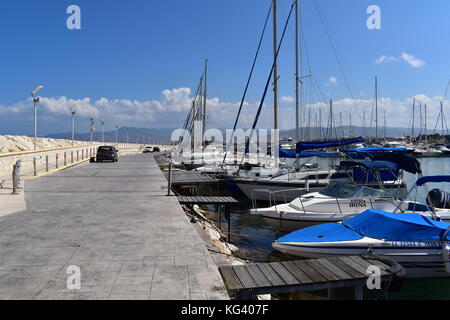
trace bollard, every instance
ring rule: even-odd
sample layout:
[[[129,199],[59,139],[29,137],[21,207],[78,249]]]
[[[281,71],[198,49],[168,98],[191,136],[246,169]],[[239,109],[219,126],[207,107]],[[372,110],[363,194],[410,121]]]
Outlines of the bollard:
[[[13,190],[12,195],[17,195],[20,193],[18,192],[20,181],[20,174],[21,162],[19,159],[14,166],[13,164],[12,182],[13,180]]]
[[[35,156],[33,159],[34,174],[34,176],[37,176],[37,161]]]
[[[49,172],[49,157],[50,156],[46,155],[46,172]]]
[[[170,160],[169,164],[169,168],[168,185],[168,192],[167,196],[171,196],[172,177],[172,163]]]
[[[67,164],[67,155],[65,151],[64,153],[64,166],[68,165]]]
[[[84,160],[84,149],[82,149],[82,160]]]
[[[71,163],[75,162],[74,161],[74,153],[75,152],[71,151]]]
[[[79,160],[79,150],[77,150],[77,163]]]
[[[58,158],[59,158],[58,154],[56,154],[56,168],[57,170],[59,166],[58,162]]]

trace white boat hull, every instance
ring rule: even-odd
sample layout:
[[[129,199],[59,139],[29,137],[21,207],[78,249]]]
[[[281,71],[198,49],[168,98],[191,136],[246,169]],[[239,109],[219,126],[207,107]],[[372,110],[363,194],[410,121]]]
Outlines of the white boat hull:
[[[364,255],[369,253],[388,258],[397,262],[405,267],[408,277],[413,278],[423,278],[446,277],[450,276],[446,271],[442,258],[441,244],[439,242],[421,243],[422,247],[418,246],[418,242],[386,242],[382,243],[378,240],[366,238],[362,240],[332,243],[322,243],[318,244],[308,243],[273,243],[273,248],[279,251],[293,256],[305,258],[319,258],[337,256]],[[368,244],[373,240],[379,244]]]

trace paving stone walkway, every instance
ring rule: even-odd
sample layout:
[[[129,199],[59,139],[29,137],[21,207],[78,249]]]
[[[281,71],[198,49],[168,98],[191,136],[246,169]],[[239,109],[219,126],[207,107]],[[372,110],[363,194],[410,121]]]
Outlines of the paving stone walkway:
[[[119,163],[87,163],[44,177],[25,182],[26,211],[0,217],[0,299],[211,299],[229,299],[216,266],[202,241],[175,198],[165,196],[167,183],[151,154],[120,157]],[[67,280],[73,280],[73,275],[69,273],[71,266],[79,267],[81,272],[80,290],[68,289]]]

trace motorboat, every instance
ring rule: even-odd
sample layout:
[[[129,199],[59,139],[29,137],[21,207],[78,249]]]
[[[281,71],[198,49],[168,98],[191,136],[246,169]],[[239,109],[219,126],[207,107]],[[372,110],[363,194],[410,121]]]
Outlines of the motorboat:
[[[369,253],[388,257],[405,266],[409,271],[409,275],[415,277],[433,277],[448,276],[444,271],[444,263],[442,259],[443,254],[448,261],[450,245],[447,235],[450,227],[450,193],[434,189],[427,193],[427,206],[413,201],[403,201],[394,210],[389,212],[382,210],[370,209],[341,222],[317,225],[296,231],[281,238],[273,243],[274,249],[296,256],[312,258],[341,255],[357,255]],[[418,193],[414,191],[428,183],[437,183],[450,182],[450,176],[427,176],[419,178],[408,194],[408,198]],[[446,271],[450,271],[449,263]]]
[[[288,232],[313,224],[340,221],[350,218],[368,209],[392,211],[398,207],[406,197],[407,193],[406,184],[400,179],[399,168],[413,174],[420,173],[420,164],[416,159],[406,156],[397,156],[397,163],[385,161],[359,162],[344,161],[340,165],[344,167],[353,168],[352,181],[332,180],[328,186],[319,191],[302,195],[291,201],[277,204],[276,198],[282,198],[283,191],[278,192],[278,196],[271,195],[271,205],[266,208],[255,208],[249,212],[253,214],[260,215],[270,224],[277,229]],[[409,203],[404,203],[402,209],[408,210]],[[367,174],[363,175],[359,172],[362,167]],[[379,186],[374,188],[376,180]]]
[[[267,223],[276,229],[285,232],[291,232],[300,228],[321,223],[334,222],[345,220],[354,216],[370,208],[373,209],[392,211],[396,209],[400,202],[392,197],[388,192],[350,183],[337,181],[333,181],[326,187],[318,192],[310,193],[298,197],[291,202],[272,206],[267,208],[253,209],[250,212],[255,215],[261,215]]]
[[[301,258],[318,258],[334,256],[359,255],[371,254],[391,259],[403,265],[407,272],[407,277],[449,277],[450,266],[449,260],[450,240],[449,235],[450,223],[430,219],[419,214],[400,214],[371,209],[343,222],[318,225],[293,232],[275,241],[272,245],[275,250]]]

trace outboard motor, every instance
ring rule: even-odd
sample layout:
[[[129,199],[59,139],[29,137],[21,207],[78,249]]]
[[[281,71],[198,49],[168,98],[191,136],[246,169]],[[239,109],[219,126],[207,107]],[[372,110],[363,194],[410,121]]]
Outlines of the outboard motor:
[[[432,189],[428,194],[427,200],[427,204],[436,208],[445,209],[450,209],[450,193],[437,189]]]
[[[449,273],[450,273],[450,248],[447,242],[444,241],[442,245],[442,256],[446,272]]]

